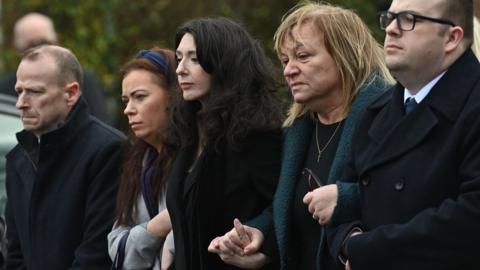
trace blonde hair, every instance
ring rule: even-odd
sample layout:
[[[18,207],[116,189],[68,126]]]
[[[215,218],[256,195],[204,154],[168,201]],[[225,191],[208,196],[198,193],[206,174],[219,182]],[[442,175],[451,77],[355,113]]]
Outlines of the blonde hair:
[[[278,55],[287,39],[295,39],[292,34],[292,29],[297,25],[303,25],[310,23],[319,33],[323,33],[325,46],[335,62],[339,71],[343,88],[342,98],[343,96],[342,111],[345,117],[348,113],[352,103],[361,86],[374,77],[380,77],[387,81],[393,81],[385,64],[383,48],[380,45],[374,38],[365,24],[353,11],[325,3],[314,3],[307,1],[294,7],[282,18],[282,22],[274,34],[275,49]],[[290,126],[295,119],[310,111],[304,105],[294,102],[289,110],[287,118],[284,123],[284,127]]]

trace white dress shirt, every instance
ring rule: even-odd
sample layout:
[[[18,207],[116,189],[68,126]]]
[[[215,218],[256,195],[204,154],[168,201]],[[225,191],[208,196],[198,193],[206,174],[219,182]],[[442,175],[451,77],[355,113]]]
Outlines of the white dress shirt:
[[[445,70],[444,72],[440,74],[423,87],[414,95],[411,94],[411,91],[406,88],[405,87],[404,94],[404,104],[408,98],[413,97],[418,104],[429,94],[431,90],[434,86],[443,76],[446,72]]]

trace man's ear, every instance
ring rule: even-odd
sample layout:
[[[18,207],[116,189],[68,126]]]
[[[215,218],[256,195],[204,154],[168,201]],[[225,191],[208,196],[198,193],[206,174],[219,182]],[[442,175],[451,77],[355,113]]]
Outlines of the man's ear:
[[[448,38],[445,45],[445,51],[447,54],[452,52],[456,50],[459,45],[460,47],[463,40],[464,42],[464,33],[463,29],[459,26],[453,26],[452,28],[451,26],[447,33],[448,34]]]
[[[79,83],[77,82],[70,82],[72,83],[68,83],[66,86],[65,92],[67,97],[67,104],[69,107],[73,107],[81,96],[81,92]]]

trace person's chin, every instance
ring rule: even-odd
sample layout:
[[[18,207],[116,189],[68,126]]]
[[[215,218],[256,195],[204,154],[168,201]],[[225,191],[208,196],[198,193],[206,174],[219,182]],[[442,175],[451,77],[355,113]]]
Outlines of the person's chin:
[[[34,131],[38,129],[38,124],[37,126],[36,122],[32,121],[23,121],[22,119],[23,128],[28,131]]]
[[[26,125],[32,126],[37,124],[38,120],[36,117],[27,117],[23,116],[21,119],[23,124]]]
[[[307,102],[307,98],[303,95],[299,94],[294,94],[293,97],[293,99],[295,103],[304,104]]]
[[[385,63],[390,72],[398,72],[403,70],[408,66],[404,63],[399,61],[390,61]]]
[[[184,93],[183,98],[186,101],[193,101],[197,100],[197,96],[191,93]]]
[[[138,130],[133,130],[134,134],[138,139],[145,140],[146,136],[144,131],[140,129],[136,129]]]

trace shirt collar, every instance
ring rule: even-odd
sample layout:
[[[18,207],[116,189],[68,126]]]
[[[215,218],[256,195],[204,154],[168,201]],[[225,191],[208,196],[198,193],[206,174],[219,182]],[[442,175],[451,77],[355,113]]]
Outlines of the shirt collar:
[[[404,94],[404,104],[408,98],[413,97],[417,103],[420,103],[429,93],[434,86],[443,76],[446,72],[447,71],[444,71],[432,80],[422,88],[414,95],[411,94],[409,90],[405,87]]]

